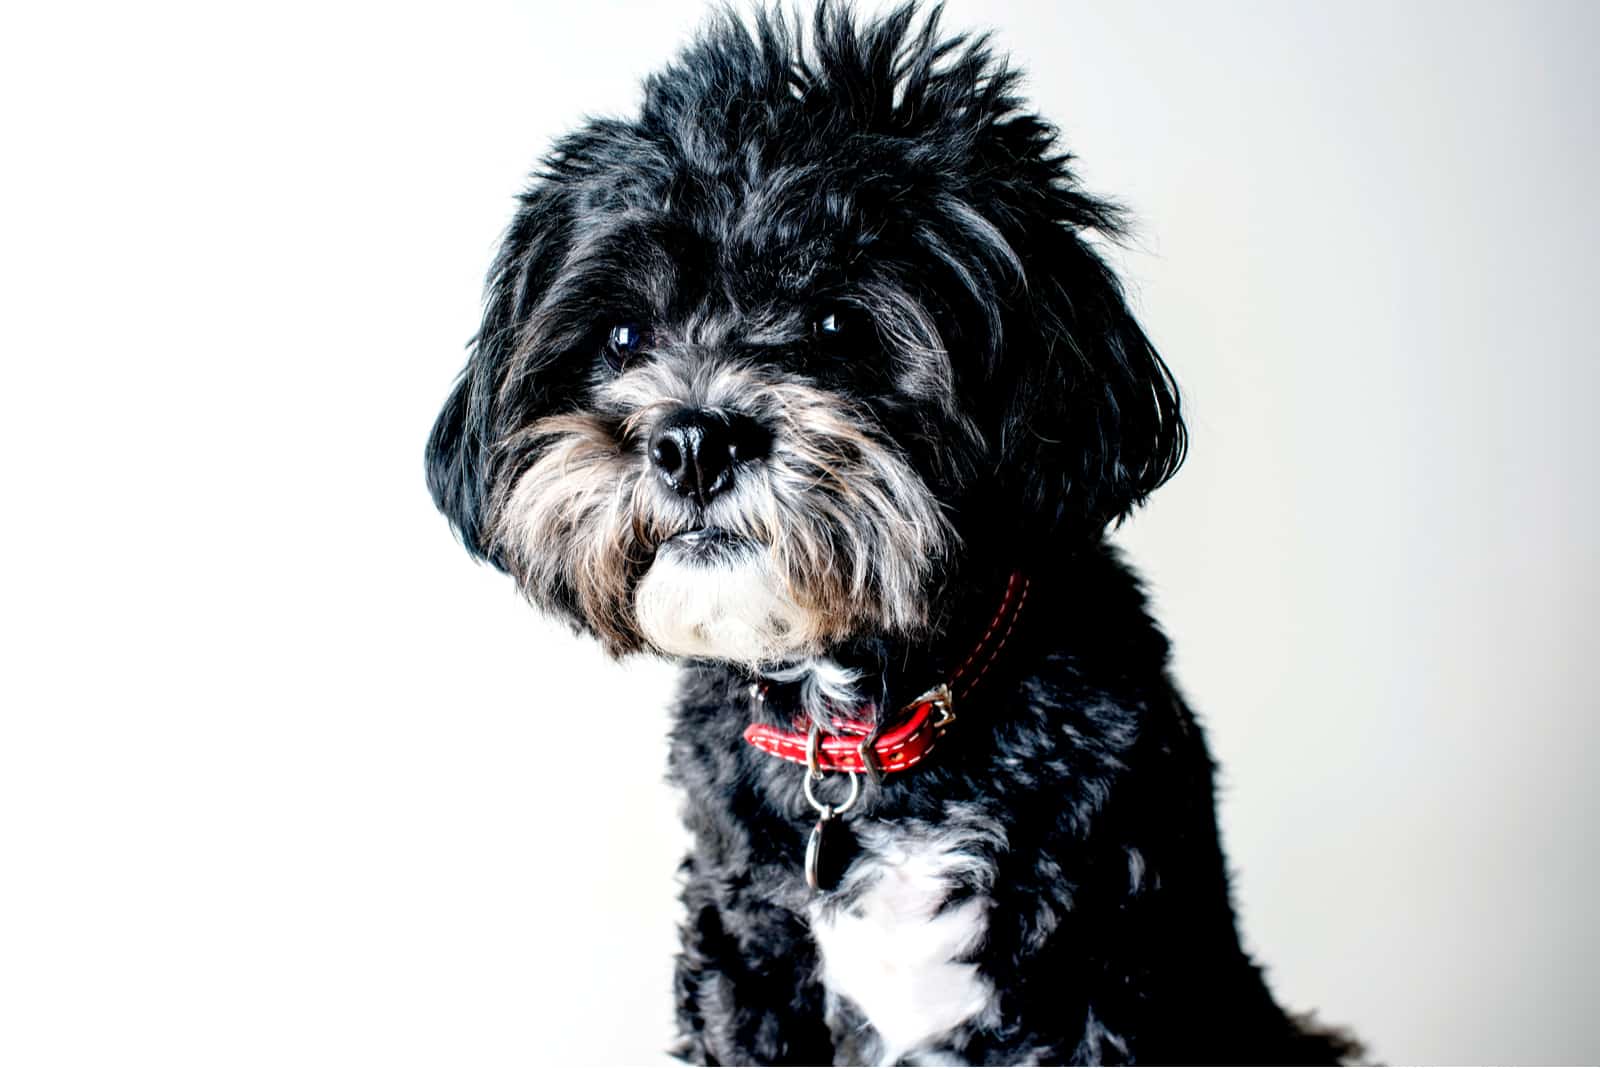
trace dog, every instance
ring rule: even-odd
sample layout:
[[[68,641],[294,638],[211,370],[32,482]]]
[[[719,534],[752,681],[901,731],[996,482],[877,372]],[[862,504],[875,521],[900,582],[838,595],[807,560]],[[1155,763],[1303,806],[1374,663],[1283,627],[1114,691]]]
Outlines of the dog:
[[[1123,212],[1082,189],[1054,130],[1018,96],[1018,75],[983,36],[949,35],[912,4],[871,19],[825,2],[812,16],[720,13],[667,68],[647,79],[637,118],[592,121],[558,141],[525,192],[489,276],[482,326],[426,446],[428,486],[468,551],[512,576],[528,599],[618,655],[654,654],[684,663],[669,757],[694,845],[682,868],[685,919],[675,985],[680,1059],[702,1064],[1336,1063],[1359,1052],[1353,1039],[1282,1010],[1239,941],[1214,813],[1213,768],[1202,733],[1168,674],[1168,645],[1107,533],[1179,469],[1187,442],[1175,379],[1130,312],[1094,242],[1124,235]]]

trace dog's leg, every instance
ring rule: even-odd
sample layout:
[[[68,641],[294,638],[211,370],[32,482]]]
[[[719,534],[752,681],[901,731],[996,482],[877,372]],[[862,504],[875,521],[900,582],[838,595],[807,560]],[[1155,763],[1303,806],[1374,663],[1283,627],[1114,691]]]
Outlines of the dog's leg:
[[[675,978],[676,1010],[680,1041],[673,1054],[691,1064],[763,1064],[832,1065],[835,1055],[824,1018],[822,990],[815,977],[817,957],[802,920],[792,912],[771,904],[742,889],[737,881],[715,878],[688,859],[682,868],[686,881],[683,900],[687,908]]]

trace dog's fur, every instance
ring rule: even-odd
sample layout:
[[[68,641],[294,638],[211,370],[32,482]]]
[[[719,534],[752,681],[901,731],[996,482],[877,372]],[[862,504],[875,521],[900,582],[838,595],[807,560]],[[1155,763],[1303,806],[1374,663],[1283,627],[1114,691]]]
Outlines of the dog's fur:
[[[696,843],[683,868],[687,914],[676,984],[682,1058],[703,1063],[1330,1062],[1355,1050],[1347,1040],[1284,1014],[1239,943],[1214,816],[1212,768],[1202,735],[1167,675],[1167,644],[1104,533],[1177,470],[1186,446],[1176,387],[1091,242],[1122,234],[1120,212],[1080,189],[1052,128],[1022,105],[1015,75],[980,38],[947,37],[908,6],[871,22],[824,4],[812,20],[722,14],[674,64],[649,79],[637,119],[593,121],[560,141],[525,195],[490,276],[484,323],[426,450],[431,491],[471,552],[511,574],[532,601],[622,654],[646,651],[687,661],[670,762]],[[1031,578],[1029,607],[1007,648],[928,763],[871,785],[842,825],[854,838],[839,886],[816,894],[802,882],[801,857],[812,820],[798,769],[742,743],[749,722],[828,721],[839,708],[895,709],[942,679],[971,646],[1012,570]],[[681,411],[698,412],[745,436],[719,496],[673,493],[651,441]]]

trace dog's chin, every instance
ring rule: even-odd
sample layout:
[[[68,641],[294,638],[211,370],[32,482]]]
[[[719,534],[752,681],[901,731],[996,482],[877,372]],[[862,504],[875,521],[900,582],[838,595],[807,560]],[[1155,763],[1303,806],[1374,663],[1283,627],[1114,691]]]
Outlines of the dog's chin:
[[[674,536],[659,547],[654,561],[637,586],[633,603],[640,630],[655,649],[669,655],[736,662],[754,668],[811,653],[816,629],[809,613],[789,596],[781,579],[774,573],[766,548],[715,528],[703,528]]]

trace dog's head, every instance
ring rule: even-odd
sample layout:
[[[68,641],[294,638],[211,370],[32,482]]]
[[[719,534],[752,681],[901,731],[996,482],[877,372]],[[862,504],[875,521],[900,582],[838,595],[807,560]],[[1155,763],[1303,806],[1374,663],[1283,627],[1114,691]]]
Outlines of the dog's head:
[[[850,637],[919,635],[935,593],[972,553],[1031,553],[1098,535],[1173,473],[1185,438],[1171,376],[1126,308],[1117,282],[1084,238],[1119,232],[1117,211],[1080,190],[1051,129],[1015,96],[1017,77],[977,39],[947,38],[908,6],[866,25],[825,4],[807,28],[773,14],[720,18],[671,66],[648,80],[638,119],[594,121],[559,142],[525,194],[491,274],[482,329],[428,444],[429,487],[470,550],[512,574],[532,601],[594,633],[616,654],[640,649],[763,665],[813,654]]]

